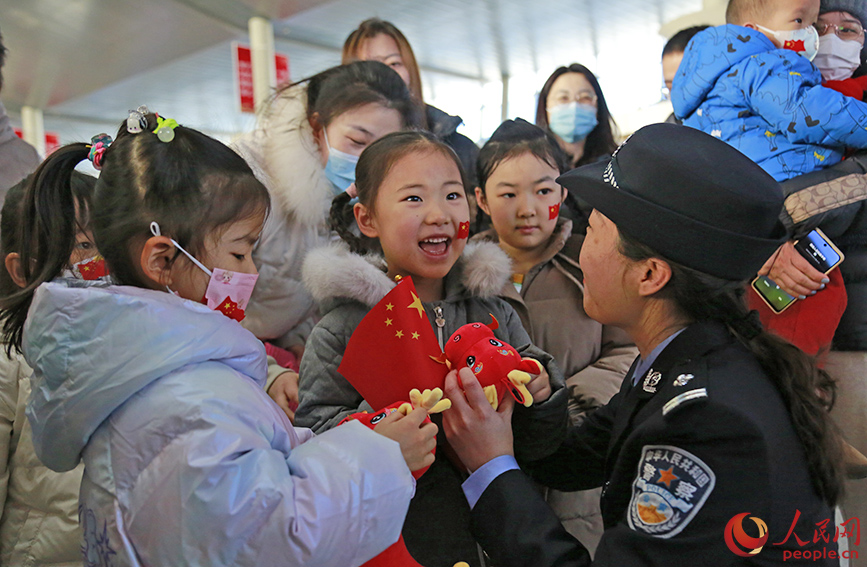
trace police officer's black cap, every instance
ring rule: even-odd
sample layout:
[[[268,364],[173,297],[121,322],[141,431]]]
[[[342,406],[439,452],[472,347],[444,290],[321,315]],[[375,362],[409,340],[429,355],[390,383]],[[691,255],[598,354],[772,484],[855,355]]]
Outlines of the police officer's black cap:
[[[753,277],[763,264],[788,237],[786,229],[779,219],[785,198],[778,183],[754,162],[726,143],[695,129],[671,124],[654,124],[640,129],[621,145],[611,158],[570,171],[558,178],[559,183],[613,221],[622,232],[645,244],[664,257],[698,271],[729,280],[745,280]]]

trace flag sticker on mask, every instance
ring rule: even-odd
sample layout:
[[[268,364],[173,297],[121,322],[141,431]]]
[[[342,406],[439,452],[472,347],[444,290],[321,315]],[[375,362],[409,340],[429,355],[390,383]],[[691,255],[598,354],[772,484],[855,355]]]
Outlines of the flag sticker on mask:
[[[228,271],[223,269],[215,268],[212,273],[203,301],[209,308],[220,312],[230,318],[240,322],[245,316],[245,311],[259,275]]]
[[[102,280],[107,280],[108,270],[104,258],[100,255],[98,255],[74,264],[71,268],[71,276],[75,278],[88,281]]]
[[[644,446],[638,467],[637,475],[632,488],[632,494],[627,513],[627,520],[631,529],[661,538],[670,538],[681,532],[697,514],[713,490],[715,483],[715,474],[702,460],[685,450],[671,446]]]

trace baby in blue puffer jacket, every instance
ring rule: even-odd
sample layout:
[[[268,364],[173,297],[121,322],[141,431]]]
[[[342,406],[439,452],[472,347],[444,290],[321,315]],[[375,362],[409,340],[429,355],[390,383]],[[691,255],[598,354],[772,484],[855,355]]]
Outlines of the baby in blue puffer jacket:
[[[867,104],[823,87],[821,72],[810,62],[818,50],[818,34],[812,24],[818,20],[820,0],[730,0],[726,14],[727,25],[709,28],[696,35],[688,45],[673,82],[672,101],[676,115],[684,124],[701,130],[725,141],[752,159],[779,181],[828,167],[840,161],[846,148],[867,148]]]

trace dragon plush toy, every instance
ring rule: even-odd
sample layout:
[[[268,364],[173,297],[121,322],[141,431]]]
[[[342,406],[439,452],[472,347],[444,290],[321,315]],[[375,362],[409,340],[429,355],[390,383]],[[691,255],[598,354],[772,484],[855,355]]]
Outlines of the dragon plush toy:
[[[487,399],[496,410],[508,391],[517,402],[528,407],[533,404],[533,398],[525,385],[531,381],[531,374],[538,374],[542,372],[542,365],[536,360],[529,358],[522,358],[512,346],[497,339],[492,331],[500,326],[497,320],[491,313],[492,324],[470,323],[462,326],[451,336],[438,360],[445,363],[449,369],[470,368],[484,389]]]
[[[410,402],[397,402],[375,412],[360,412],[349,415],[340,422],[341,425],[351,421],[357,421],[371,429],[393,412],[399,412],[407,416],[414,408],[424,407],[429,414],[443,412],[451,407],[451,402],[447,399],[443,399],[442,389],[436,388],[432,390],[427,389],[421,392],[417,389],[412,389],[409,394]],[[406,548],[402,534],[397,542],[369,561],[361,567],[423,567],[414,560]],[[430,467],[426,467],[412,472],[413,478],[419,479]],[[430,418],[426,417],[424,423],[430,423]],[[434,447],[432,454],[436,452]]]
[[[460,327],[450,338],[442,351],[411,279],[407,277],[402,280],[372,308],[356,328],[347,345],[338,370],[372,407],[382,407],[378,411],[351,414],[342,423],[356,419],[372,429],[391,412],[400,411],[405,415],[414,408],[423,407],[430,413],[437,413],[451,407],[451,401],[442,398],[442,388],[448,370],[470,367],[484,389],[488,400],[496,410],[508,391],[520,404],[531,406],[534,400],[526,387],[532,375],[542,373],[542,364],[532,359],[522,359],[513,347],[497,339],[492,331],[500,326],[492,314],[492,324],[472,323]],[[409,553],[402,538],[362,567],[422,567]],[[412,473],[417,479],[426,471]],[[410,388],[409,402],[404,398]]]

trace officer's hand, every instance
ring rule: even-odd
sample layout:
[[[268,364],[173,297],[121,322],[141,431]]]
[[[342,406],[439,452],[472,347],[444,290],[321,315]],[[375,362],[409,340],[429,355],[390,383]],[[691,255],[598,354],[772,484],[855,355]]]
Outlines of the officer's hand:
[[[470,369],[465,367],[458,372],[453,370],[447,374],[445,382],[445,393],[452,403],[452,408],[443,413],[443,429],[449,441],[461,460],[473,472],[495,457],[514,454],[511,421],[514,399],[507,394],[496,411],[491,407],[480,384]],[[462,388],[457,384],[460,378]]]

